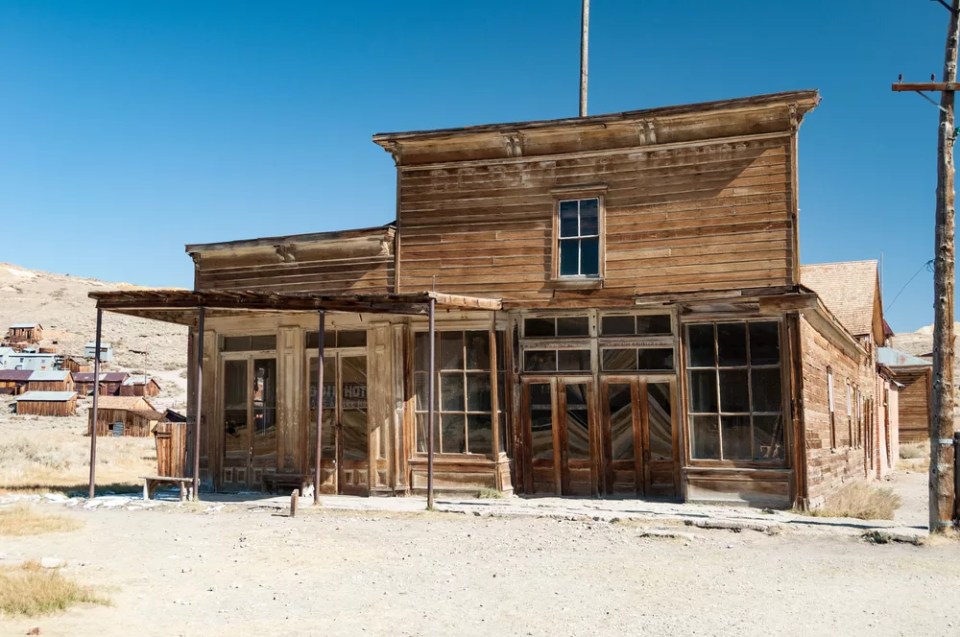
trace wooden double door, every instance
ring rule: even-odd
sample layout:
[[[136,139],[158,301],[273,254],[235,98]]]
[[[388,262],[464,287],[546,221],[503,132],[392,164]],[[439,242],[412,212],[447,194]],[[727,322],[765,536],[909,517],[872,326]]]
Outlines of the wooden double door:
[[[369,491],[369,430],[367,396],[367,357],[363,349],[335,351],[325,355],[322,399],[323,409],[322,426],[321,491],[355,495],[367,495]],[[309,362],[309,466],[314,467],[316,452],[317,359],[314,355]]]
[[[223,356],[221,369],[223,401],[222,405],[224,452],[221,481],[221,488],[225,491],[260,490],[263,471],[273,471],[277,465],[277,360],[273,354],[232,354]]]
[[[582,496],[614,495],[676,498],[679,494],[679,453],[675,380],[632,376],[628,377],[602,377],[598,387],[594,378],[574,377],[530,378],[523,380],[524,489],[525,493]]]

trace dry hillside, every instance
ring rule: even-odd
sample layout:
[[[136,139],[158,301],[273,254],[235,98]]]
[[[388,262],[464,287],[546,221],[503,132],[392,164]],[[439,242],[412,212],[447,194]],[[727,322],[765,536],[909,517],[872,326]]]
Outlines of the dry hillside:
[[[933,325],[928,325],[920,328],[914,332],[896,334],[891,339],[891,346],[896,349],[920,357],[933,351]],[[959,336],[955,338],[955,351],[960,351],[960,322],[954,324],[955,333]],[[954,364],[954,378],[960,381],[960,358],[956,358]]]

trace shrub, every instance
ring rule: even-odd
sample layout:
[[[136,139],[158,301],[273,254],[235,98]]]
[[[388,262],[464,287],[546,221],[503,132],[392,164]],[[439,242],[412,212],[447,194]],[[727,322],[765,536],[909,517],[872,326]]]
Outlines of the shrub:
[[[881,487],[862,482],[854,482],[846,485],[826,498],[825,504],[822,508],[811,511],[811,515],[823,517],[849,517],[870,520],[879,519],[892,520],[895,511],[901,504],[901,498],[889,488]]]
[[[43,569],[37,562],[27,562],[17,566],[8,566],[0,567],[0,615],[11,615],[36,616],[62,611],[75,604],[83,603],[108,604],[106,600],[98,597],[88,588],[52,569]]]
[[[22,536],[53,532],[70,531],[82,527],[81,522],[75,519],[58,515],[52,515],[39,513],[30,506],[22,504],[7,508],[0,508],[0,535],[7,535]]]

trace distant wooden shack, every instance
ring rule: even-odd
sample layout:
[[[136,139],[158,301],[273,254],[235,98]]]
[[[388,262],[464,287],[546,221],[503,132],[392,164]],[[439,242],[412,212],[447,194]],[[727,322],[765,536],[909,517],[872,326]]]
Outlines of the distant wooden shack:
[[[115,396],[119,395],[122,384],[130,375],[126,372],[107,372],[100,375],[100,395]],[[94,382],[95,376],[93,372],[80,372],[74,374],[74,380],[76,384],[76,391],[82,396],[88,396],[93,394]]]
[[[11,395],[17,396],[23,393],[26,389],[27,384],[30,377],[34,372],[31,370],[8,370],[0,369],[0,394]]]
[[[76,393],[72,391],[29,391],[16,398],[16,414],[21,415],[31,415],[64,417],[76,415]]]
[[[97,436],[116,435],[142,437],[149,436],[156,423],[162,420],[163,415],[156,410],[154,406],[141,396],[102,396],[98,399]],[[93,411],[91,407],[88,412],[88,436],[93,427]]]
[[[43,337],[43,327],[38,323],[17,323],[9,326],[6,337],[6,340],[11,343],[38,343]]]
[[[82,358],[72,357],[65,357],[61,364],[62,369],[67,370],[75,374],[83,372],[92,372],[93,368],[92,362]]]
[[[142,396],[153,397],[159,395],[160,391],[160,387],[156,380],[142,375],[132,375],[125,379],[119,388],[119,395],[124,396]]]
[[[75,384],[71,372],[62,370],[40,370],[32,372],[26,386],[26,391],[64,391],[75,392]]]
[[[890,348],[881,348],[877,358],[891,371],[894,380],[902,386],[899,392],[899,435],[901,443],[912,443],[925,442],[929,440],[931,412],[930,408],[932,381],[932,365],[930,361]]]

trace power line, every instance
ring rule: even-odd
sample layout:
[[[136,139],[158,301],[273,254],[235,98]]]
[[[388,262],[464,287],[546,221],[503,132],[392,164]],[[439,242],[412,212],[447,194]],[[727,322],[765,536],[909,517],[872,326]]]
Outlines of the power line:
[[[890,310],[898,298],[911,282],[926,268],[929,272],[933,272],[933,259],[924,262],[921,266],[901,288],[887,306],[885,311]]]

